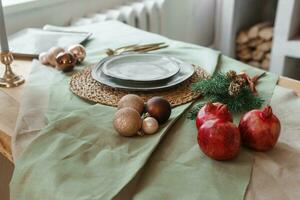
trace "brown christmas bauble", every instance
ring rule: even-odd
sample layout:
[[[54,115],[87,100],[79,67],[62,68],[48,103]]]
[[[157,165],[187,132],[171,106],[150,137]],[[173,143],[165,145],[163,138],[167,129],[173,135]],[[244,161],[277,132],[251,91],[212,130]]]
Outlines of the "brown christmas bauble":
[[[47,65],[50,64],[48,60],[48,53],[47,52],[43,52],[39,54],[39,60],[43,65]]]
[[[133,94],[129,94],[124,96],[123,96],[118,103],[118,109],[119,109],[123,108],[128,107],[135,109],[138,113],[142,114],[144,110],[144,102],[142,98],[137,95]]]
[[[154,117],[160,124],[165,123],[169,118],[171,114],[171,106],[169,102],[163,98],[161,97],[153,97],[147,101],[146,106],[146,110],[150,116]]]
[[[58,47],[53,47],[49,49],[47,59],[50,65],[52,65],[54,67],[57,65],[56,58],[59,53],[64,52],[66,51],[62,48]]]
[[[56,66],[57,69],[63,71],[63,72],[67,72],[72,71],[76,63],[76,59],[75,58],[71,53],[67,52],[62,52],[58,54],[56,58],[57,65]]]
[[[146,134],[150,135],[156,133],[159,127],[158,121],[155,118],[151,117],[147,117],[143,120],[142,125],[142,131]]]
[[[123,108],[117,111],[115,114],[113,122],[113,125],[115,129],[120,135],[128,137],[136,135],[140,129],[142,125],[142,120],[139,113],[135,110],[127,107],[128,108]]]
[[[86,51],[83,45],[79,44],[75,44],[77,45],[73,45],[68,48],[68,52],[72,53],[76,59],[78,61],[76,62],[81,62],[85,59],[86,55]]]

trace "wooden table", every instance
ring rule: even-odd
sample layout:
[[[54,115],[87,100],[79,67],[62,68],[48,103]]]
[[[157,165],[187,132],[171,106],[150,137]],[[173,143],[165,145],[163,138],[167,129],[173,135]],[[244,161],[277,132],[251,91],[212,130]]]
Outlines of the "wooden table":
[[[14,120],[10,120],[10,124],[3,128],[5,130],[0,130],[0,154],[1,154],[8,160],[12,163],[13,163],[13,161],[11,149],[11,137],[14,131],[16,121],[18,113],[19,105],[20,102],[23,89],[26,85],[26,81],[22,86],[15,88],[8,89],[0,88],[0,98],[2,97],[1,94],[5,94],[9,96],[13,100],[15,100],[15,108],[11,109],[13,113],[8,113],[11,114],[9,115],[14,117]],[[22,75],[27,79],[29,75],[31,68],[31,60],[19,59],[14,62],[13,67],[14,72],[20,75]],[[278,84],[280,86],[294,90],[297,95],[300,96],[300,81],[299,81],[285,77],[280,77]],[[1,67],[0,72],[4,69]]]
[[[9,119],[8,119],[3,122],[3,119],[0,123],[3,125],[1,126],[0,127],[0,153],[11,162],[13,162],[11,150],[11,137],[14,131],[16,121],[18,113],[19,105],[21,99],[21,95],[24,87],[26,86],[26,81],[25,84],[15,88],[5,89],[7,88],[0,88],[0,92],[1,104],[6,104],[8,100],[14,101],[14,105],[8,105],[6,106],[11,106],[11,110],[10,108],[11,113],[5,113],[10,115],[10,117],[14,118],[13,120]],[[26,80],[27,79],[29,75],[31,68],[31,60],[26,60],[22,59],[24,60],[19,60],[15,61],[13,65],[13,69],[16,74],[24,76]],[[2,74],[4,68],[1,64],[0,70],[0,74]]]

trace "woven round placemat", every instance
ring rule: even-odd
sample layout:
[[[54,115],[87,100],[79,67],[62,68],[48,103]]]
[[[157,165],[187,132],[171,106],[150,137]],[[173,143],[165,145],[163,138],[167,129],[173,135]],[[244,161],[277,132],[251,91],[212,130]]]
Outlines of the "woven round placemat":
[[[172,107],[173,107],[187,103],[199,97],[199,93],[196,93],[191,90],[191,84],[208,76],[205,71],[199,67],[195,67],[195,72],[192,77],[180,84],[174,87],[167,90],[159,91],[140,92],[142,91],[135,92],[117,89],[107,86],[93,79],[91,75],[91,71],[94,66],[88,66],[87,68],[81,71],[74,74],[71,78],[70,85],[70,89],[72,92],[80,97],[93,102],[111,106],[117,106],[118,101],[126,94],[136,94],[143,98],[145,102],[153,96],[160,96],[164,98],[169,101]]]

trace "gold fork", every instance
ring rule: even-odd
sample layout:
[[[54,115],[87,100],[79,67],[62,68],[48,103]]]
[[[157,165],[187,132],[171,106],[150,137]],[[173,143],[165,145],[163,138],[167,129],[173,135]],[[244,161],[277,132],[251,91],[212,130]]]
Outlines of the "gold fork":
[[[106,54],[109,56],[115,55],[119,55],[126,52],[146,52],[160,49],[168,47],[169,46],[164,43],[151,43],[153,44],[149,44],[139,45],[135,44],[121,47],[116,49],[108,49],[106,50]]]

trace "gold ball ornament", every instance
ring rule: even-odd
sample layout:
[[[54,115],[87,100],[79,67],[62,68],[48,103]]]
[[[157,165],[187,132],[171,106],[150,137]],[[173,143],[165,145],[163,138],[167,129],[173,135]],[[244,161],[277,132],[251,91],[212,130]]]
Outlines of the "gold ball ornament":
[[[123,96],[118,103],[118,109],[123,109],[121,108],[129,107],[134,109],[140,114],[142,114],[144,110],[144,102],[142,98],[137,95],[133,94],[129,94],[124,96]]]
[[[159,126],[158,122],[155,118],[151,117],[147,117],[143,120],[142,125],[142,131],[146,134],[150,135],[156,133],[158,130]]]
[[[50,65],[52,65],[54,67],[57,65],[56,58],[59,53],[64,52],[66,51],[63,48],[59,47],[53,47],[49,49],[47,59]]]
[[[73,54],[75,58],[76,58],[78,62],[81,62],[85,59],[86,55],[86,51],[84,46],[80,44],[75,44],[77,45],[73,45],[68,48],[68,51]]]
[[[76,63],[76,59],[75,58],[71,53],[67,52],[62,52],[58,54],[56,58],[57,65],[56,66],[57,69],[63,71],[63,72],[67,72],[72,71]]]
[[[39,60],[43,65],[47,65],[50,64],[48,60],[48,53],[47,52],[43,52],[39,54]]]
[[[142,125],[142,120],[139,113],[135,110],[127,107],[128,108],[123,108],[117,111],[115,114],[113,122],[113,125],[115,129],[120,135],[128,137],[136,135],[140,129]]]

